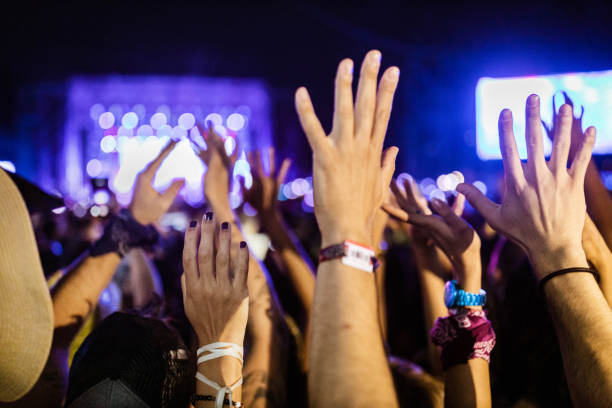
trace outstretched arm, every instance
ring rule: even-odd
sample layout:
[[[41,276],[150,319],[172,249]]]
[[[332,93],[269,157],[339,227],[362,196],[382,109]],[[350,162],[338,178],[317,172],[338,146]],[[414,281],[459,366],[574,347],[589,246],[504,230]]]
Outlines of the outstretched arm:
[[[392,187],[398,206],[384,206],[398,218],[415,225],[416,233],[424,233],[435,242],[436,246],[442,249],[452,264],[453,274],[460,288],[470,293],[479,293],[481,289],[481,278],[480,239],[471,226],[456,214],[463,209],[463,197],[459,196],[453,209],[444,202],[435,198],[431,201],[431,206],[438,215],[433,215],[424,198],[418,191],[414,182],[411,180],[404,183],[405,192],[393,183]],[[474,357],[468,359],[465,363],[452,365],[445,371],[445,405],[452,407],[491,407],[491,397],[488,361],[481,358]],[[442,298],[443,288],[436,287],[437,293],[433,293],[429,303],[440,302],[436,304],[430,304],[428,308],[441,311],[446,307]],[[468,308],[482,311],[481,306]],[[442,265],[433,265],[429,260],[429,266],[437,267]],[[447,316],[449,312],[444,312],[443,316]],[[431,295],[424,292],[424,297]]]
[[[251,255],[249,261],[248,285],[249,293],[249,311],[247,333],[252,340],[250,352],[243,369],[244,382],[243,387],[243,399],[246,406],[253,407],[269,407],[284,406],[286,397],[286,367],[287,347],[282,312],[274,294],[271,283],[259,262]],[[204,184],[205,196],[217,219],[232,225],[232,240],[236,242],[244,240],[237,218],[231,209],[229,198],[230,177],[236,156],[227,157],[220,138],[209,125],[207,142],[209,149],[201,155],[207,166]]]
[[[353,62],[347,59],[340,62],[336,78],[333,126],[331,133],[327,137],[315,113],[309,95],[304,87],[296,91],[296,106],[301,124],[313,151],[313,170],[315,213],[322,236],[323,248],[350,240],[372,248],[372,224],[375,213],[381,206],[393,172],[397,148],[390,148],[383,154],[382,149],[393,98],[399,77],[399,70],[395,67],[387,69],[376,87],[381,55],[379,51],[370,51],[363,62],[355,101],[352,94]],[[313,307],[310,349],[309,400],[311,406],[397,406],[397,400],[380,333],[376,301],[376,286],[373,274],[344,264],[341,260],[336,258],[319,264]]]
[[[539,281],[554,272],[567,268],[589,267],[580,241],[585,219],[584,179],[595,140],[595,129],[591,127],[587,129],[569,170],[567,166],[571,140],[572,108],[568,104],[561,106],[556,124],[551,159],[545,162],[540,124],[540,101],[538,95],[531,95],[526,102],[526,133],[528,160],[524,170],[521,165],[513,131],[512,113],[508,110],[502,111],[499,119],[500,143],[505,173],[506,189],[502,205],[491,202],[473,186],[462,184],[457,187],[493,228],[515,242],[526,251]],[[545,283],[543,290],[559,341],[566,375],[574,404],[578,406],[601,407],[612,406],[612,312],[592,275],[588,273],[567,273],[553,278]]]

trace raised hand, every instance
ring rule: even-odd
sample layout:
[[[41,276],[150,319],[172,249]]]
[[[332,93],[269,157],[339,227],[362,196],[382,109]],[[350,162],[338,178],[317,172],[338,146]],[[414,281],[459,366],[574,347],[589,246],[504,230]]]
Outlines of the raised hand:
[[[243,184],[243,193],[246,201],[254,207],[262,217],[267,218],[276,215],[278,200],[279,189],[284,181],[292,161],[286,157],[283,161],[277,173],[276,169],[274,148],[269,148],[267,152],[269,159],[269,173],[266,173],[263,167],[260,150],[255,153],[249,152],[248,159],[251,168],[251,172],[253,179],[253,183],[250,189],[246,189]]]
[[[528,159],[524,169],[520,162],[512,127],[512,113],[508,109],[501,112],[499,122],[500,144],[504,166],[506,187],[503,202],[499,205],[489,200],[476,188],[467,184],[460,184],[456,189],[466,196],[471,205],[476,208],[493,228],[515,242],[525,250],[535,269],[536,275],[540,279],[553,271],[569,267],[586,267],[587,265],[581,242],[586,210],[584,190],[584,179],[595,139],[595,127],[589,127],[583,136],[569,170],[567,166],[570,148],[573,113],[570,104],[562,105],[554,127],[555,131],[551,159],[546,163],[543,153],[540,114],[540,98],[536,95],[530,95],[526,103],[526,135]]]
[[[426,237],[430,237],[444,252],[452,264],[459,282],[466,291],[476,293],[480,290],[481,269],[480,262],[480,239],[471,226],[459,216],[463,210],[465,197],[459,193],[452,208],[440,200],[435,198],[431,201],[431,205],[438,215],[434,215],[427,205],[427,201],[420,192],[413,179],[404,181],[404,190],[400,189],[395,183],[390,184],[398,206],[388,203],[384,205],[385,210],[397,218],[409,222],[415,226],[413,233],[417,237],[416,241],[422,245],[427,245]]]
[[[248,302],[247,275],[249,259],[249,252],[245,241],[241,242],[233,260],[230,249],[231,243],[231,223],[223,222],[217,233],[215,220],[211,213],[207,213],[199,224],[193,220],[185,233],[185,241],[183,253],[183,270],[182,283],[185,312],[196,333],[200,346],[216,342],[226,342],[242,345],[245,333],[248,315]],[[215,250],[215,239],[219,241]]]
[[[164,215],[172,204],[185,182],[184,179],[175,180],[165,192],[161,193],[154,189],[152,184],[156,173],[165,159],[170,153],[177,143],[172,140],[168,145],[164,147],[157,157],[138,175],[135,184],[133,196],[129,208],[134,218],[141,224],[146,225],[156,222]]]
[[[397,147],[391,147],[381,154],[394,94],[399,78],[399,70],[396,66],[386,69],[377,88],[376,84],[381,55],[379,51],[370,51],[364,61],[354,104],[352,92],[353,62],[349,59],[343,60],[339,65],[336,78],[335,105],[332,131],[327,136],[316,115],[307,90],[303,87],[298,89],[295,96],[298,116],[313,152],[314,211],[322,234],[323,245],[335,244],[346,239],[350,239],[370,245],[372,237],[371,230],[375,212],[381,206],[394,170],[394,162],[398,151]]]
[[[227,156],[224,146],[224,142],[214,129],[209,121],[206,140],[207,149],[199,152],[199,157],[206,163],[207,168],[204,180],[204,193],[207,201],[217,214],[221,217],[220,211],[226,212],[231,210],[229,200],[229,195],[231,179],[233,172],[233,168],[237,158],[238,147],[236,146],[231,156]]]

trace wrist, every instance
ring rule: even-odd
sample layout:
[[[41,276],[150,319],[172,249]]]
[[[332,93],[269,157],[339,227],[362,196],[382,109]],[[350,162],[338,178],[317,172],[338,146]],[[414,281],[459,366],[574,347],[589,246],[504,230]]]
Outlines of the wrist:
[[[538,280],[551,273],[558,270],[574,267],[589,267],[582,245],[578,244],[579,245],[570,245],[548,250],[529,253],[528,256],[536,274]]]
[[[371,239],[371,235],[367,232],[365,228],[361,229],[355,228],[351,229],[347,228],[331,228],[325,231],[322,230],[321,235],[322,242],[320,247],[325,248],[332,245],[338,244],[346,240],[349,240],[363,245],[372,247]]]

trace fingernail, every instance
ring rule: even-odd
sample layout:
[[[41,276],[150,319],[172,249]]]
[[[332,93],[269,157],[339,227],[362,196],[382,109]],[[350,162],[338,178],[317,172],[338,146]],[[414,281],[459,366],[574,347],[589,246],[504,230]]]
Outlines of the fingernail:
[[[240,248],[244,249],[246,246],[247,245],[245,241],[241,241],[240,244]]]
[[[190,222],[189,227],[191,228],[195,228],[197,225],[197,221],[194,220]]]
[[[507,109],[504,109],[501,114],[503,120],[508,120],[512,119],[512,114],[511,110]]]
[[[211,221],[213,217],[213,213],[211,212],[206,212],[205,216],[205,220],[207,221]]]
[[[352,60],[347,60],[344,65],[345,73],[347,75],[353,75],[353,73],[354,65]]]
[[[566,104],[562,105],[559,111],[559,114],[563,116],[568,116],[572,113],[572,109],[570,105],[569,104]]]
[[[377,66],[380,64],[382,56],[380,52],[379,51],[375,51],[371,53],[370,58],[370,62],[373,66]]]
[[[388,77],[393,80],[397,80],[399,78],[400,74],[399,68],[395,67],[392,67],[388,72]]]
[[[227,230],[229,227],[229,223],[227,222],[223,222],[221,225],[222,230]]]
[[[431,203],[435,209],[438,209],[442,207],[442,203],[439,199],[435,198],[434,197],[431,201]]]

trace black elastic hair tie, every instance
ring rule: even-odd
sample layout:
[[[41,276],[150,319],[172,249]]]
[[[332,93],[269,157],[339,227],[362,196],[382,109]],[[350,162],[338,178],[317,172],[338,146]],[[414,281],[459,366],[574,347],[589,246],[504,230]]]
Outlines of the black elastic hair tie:
[[[591,273],[594,277],[598,284],[600,280],[600,275],[595,269],[586,267],[575,267],[563,269],[550,273],[540,280],[539,285],[539,290],[543,292],[543,285],[549,280],[557,276],[562,275],[569,273],[578,272]]]

